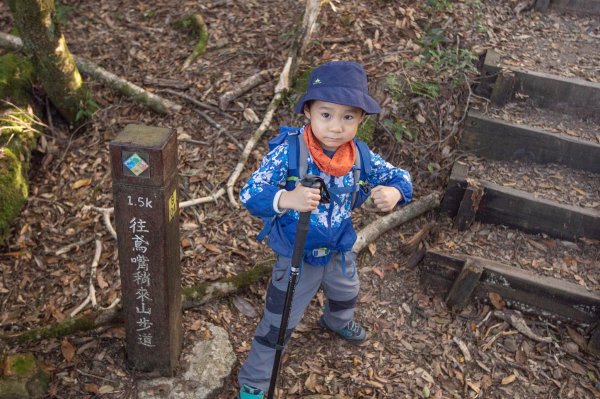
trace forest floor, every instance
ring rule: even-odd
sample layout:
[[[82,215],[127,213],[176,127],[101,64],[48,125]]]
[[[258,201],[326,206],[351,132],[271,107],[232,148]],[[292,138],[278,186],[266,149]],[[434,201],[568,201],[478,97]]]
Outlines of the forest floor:
[[[32,169],[30,198],[5,247],[0,249],[0,327],[3,332],[17,332],[63,320],[86,298],[95,237],[103,242],[96,283],[98,305],[108,306],[121,294],[115,243],[97,213],[82,210],[85,205],[112,207],[108,143],[129,123],[174,128],[181,140],[179,147],[180,196],[182,200],[206,196],[223,187],[241,155],[237,143],[244,145],[259,124],[243,117],[249,108],[261,118],[272,97],[276,78],[234,101],[227,113],[232,119],[216,113],[210,115],[228,131],[223,135],[196,112],[195,106],[151,83],[156,78],[170,79],[189,85],[183,92],[203,102],[217,104],[220,95],[255,73],[265,70],[281,71],[304,5],[302,1],[204,1],[155,2],[106,0],[101,2],[65,0],[59,8],[70,52],[93,61],[113,73],[183,105],[181,113],[161,116],[93,81],[85,80],[101,108],[87,127],[71,134],[50,109],[48,126]],[[597,359],[579,348],[584,329],[557,321],[529,316],[527,321],[538,334],[554,338],[552,343],[535,343],[489,315],[490,305],[475,302],[460,314],[451,313],[442,300],[420,284],[418,269],[403,268],[397,254],[400,243],[432,220],[438,227],[428,240],[431,247],[486,254],[517,266],[536,269],[598,290],[600,259],[597,243],[560,241],[492,226],[477,225],[468,234],[455,232],[445,217],[432,213],[390,231],[359,256],[361,288],[357,318],[369,331],[370,340],[354,347],[315,327],[323,297],[318,294],[291,340],[280,378],[283,397],[294,398],[315,394],[352,398],[559,398],[600,397],[595,386],[600,375]],[[300,70],[334,59],[359,60],[369,72],[371,92],[383,106],[372,148],[413,175],[416,198],[445,188],[466,108],[474,103],[483,110],[490,105],[470,91],[476,75],[470,64],[491,47],[515,65],[598,82],[600,19],[552,12],[516,11],[517,1],[410,2],[333,0],[323,6],[315,39],[302,59]],[[136,375],[125,367],[124,327],[116,326],[58,339],[8,346],[0,343],[1,353],[33,352],[52,373],[50,398],[136,398]],[[244,272],[271,254],[268,248],[255,241],[262,222],[222,198],[216,202],[181,210],[182,275],[184,287]],[[246,356],[262,308],[266,280],[237,295],[184,312],[184,346],[204,338],[208,321],[227,330],[238,360],[219,398],[233,398],[237,390],[236,373]],[[299,93],[292,91],[280,106],[269,131],[254,150],[236,187],[238,191],[267,151],[267,139],[275,134],[279,125],[302,125],[303,119],[291,112]],[[203,14],[210,34],[207,52],[186,70],[180,68],[196,42],[192,31],[176,23],[193,13]],[[369,205],[354,215],[357,229],[379,216]],[[6,5],[0,2],[0,30],[9,32],[13,23]],[[456,341],[464,342],[474,359],[467,362]],[[88,242],[59,255],[58,249],[83,240]],[[591,206],[597,206],[598,196],[583,196]],[[494,246],[494,254],[487,253],[486,242]]]

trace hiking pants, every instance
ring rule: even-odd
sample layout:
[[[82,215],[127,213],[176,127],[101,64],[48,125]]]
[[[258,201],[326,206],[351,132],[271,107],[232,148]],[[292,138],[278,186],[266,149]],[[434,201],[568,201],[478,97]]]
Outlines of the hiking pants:
[[[346,252],[342,259],[342,254],[338,253],[333,254],[330,261],[324,266],[313,266],[305,262],[301,268],[294,295],[292,305],[286,337],[286,343],[318,289],[322,286],[327,300],[324,312],[324,320],[328,327],[334,330],[338,330],[344,327],[353,317],[359,289],[359,280],[356,271],[356,255],[350,252]],[[285,299],[290,274],[291,258],[278,256],[267,292],[266,303],[262,320],[258,324],[249,355],[240,370],[238,379],[241,388],[242,384],[268,391]]]

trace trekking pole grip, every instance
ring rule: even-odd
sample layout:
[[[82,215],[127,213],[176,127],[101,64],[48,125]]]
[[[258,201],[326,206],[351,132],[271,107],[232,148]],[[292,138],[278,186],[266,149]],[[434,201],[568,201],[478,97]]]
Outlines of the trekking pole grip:
[[[296,236],[292,259],[292,267],[300,267],[304,251],[304,246],[309,228],[311,211],[309,211],[300,213],[299,220],[296,229]],[[320,188],[323,181],[319,176],[308,175],[300,181],[300,184],[305,187],[314,188]]]

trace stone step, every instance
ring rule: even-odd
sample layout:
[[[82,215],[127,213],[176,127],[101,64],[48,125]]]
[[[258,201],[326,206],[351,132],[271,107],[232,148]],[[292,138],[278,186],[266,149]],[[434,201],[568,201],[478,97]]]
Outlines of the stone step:
[[[575,136],[565,134],[550,132],[534,127],[506,122],[496,118],[491,118],[475,111],[470,111],[465,123],[460,144],[460,149],[476,155],[495,160],[526,160],[540,164],[555,163],[564,165],[571,168],[600,173],[600,144]],[[593,132],[586,136],[582,133],[582,136],[591,138],[597,134],[600,141],[600,133]]]
[[[534,234],[543,233],[553,237],[572,240],[581,237],[600,239],[600,212],[593,201],[588,209],[540,197],[534,193],[523,190],[505,186],[490,181],[474,178],[476,174],[470,173],[468,164],[458,160],[454,165],[450,178],[447,189],[441,204],[442,211],[452,217],[457,216],[460,228],[466,228],[474,219],[486,223],[503,225],[523,230]],[[538,173],[527,178],[541,180],[544,173]]]
[[[570,113],[580,118],[589,119],[600,123],[600,83],[592,82],[580,79],[565,77],[513,67],[508,67],[501,64],[499,54],[489,49],[486,55],[482,72],[482,83],[478,89],[480,93],[489,95],[493,103],[503,105],[517,97],[531,99],[536,106],[560,112]]]
[[[564,319],[589,324],[595,323],[600,317],[600,295],[596,292],[590,292],[580,285],[570,283],[560,279],[545,276],[485,258],[459,254],[451,254],[447,252],[438,250],[428,250],[420,267],[421,275],[423,285],[438,295],[446,296],[467,260],[481,267],[483,272],[473,293],[474,297],[487,301],[490,293],[498,293],[510,308],[516,308],[528,313],[532,313],[545,316],[552,315],[557,315]]]

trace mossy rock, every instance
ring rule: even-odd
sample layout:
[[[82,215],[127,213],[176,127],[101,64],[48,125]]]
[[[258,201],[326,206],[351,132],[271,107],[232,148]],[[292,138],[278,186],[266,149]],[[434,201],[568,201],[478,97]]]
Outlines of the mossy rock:
[[[12,108],[0,110],[0,127],[4,128],[0,132],[0,201],[1,205],[0,210],[0,246],[3,242],[14,220],[17,217],[28,197],[28,175],[31,156],[31,152],[36,146],[39,133],[36,129],[35,119],[31,110]]]
[[[8,53],[0,57],[0,99],[10,102],[17,105],[21,105],[28,104],[31,99],[30,95],[34,73],[32,65],[25,57],[12,53]]]
[[[361,140],[368,144],[372,143],[376,125],[375,116],[366,116],[364,122],[359,126],[356,137]]]
[[[30,353],[9,355],[4,358],[3,363],[2,377],[0,379],[0,399],[36,399],[45,397],[51,378],[51,376],[42,369],[34,356]]]

